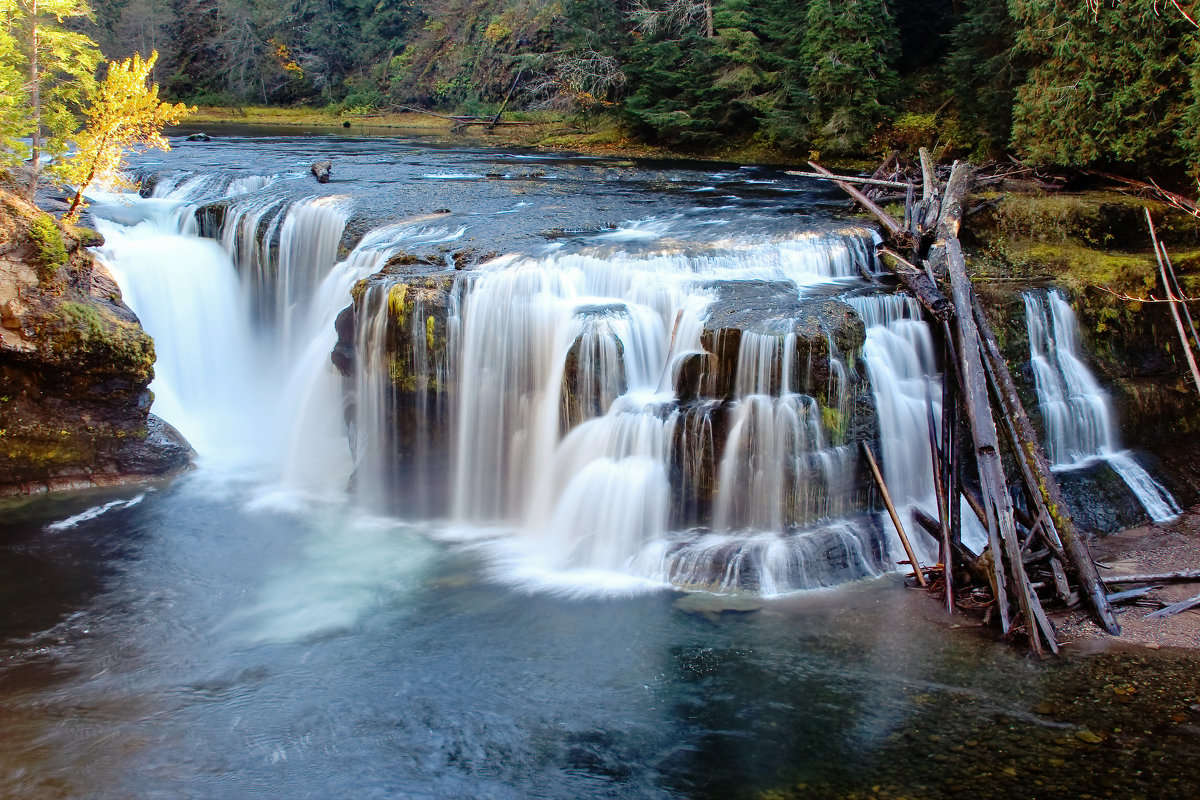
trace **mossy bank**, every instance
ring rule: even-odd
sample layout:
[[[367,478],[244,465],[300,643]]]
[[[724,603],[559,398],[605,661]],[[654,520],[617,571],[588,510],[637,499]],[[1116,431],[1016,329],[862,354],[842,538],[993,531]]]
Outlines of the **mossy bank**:
[[[122,299],[117,285],[86,249],[101,239],[87,229],[67,227],[13,194],[0,190],[0,496],[119,484],[164,476],[189,466],[192,450],[175,430],[148,413],[152,398],[148,385],[153,377],[154,345]]]

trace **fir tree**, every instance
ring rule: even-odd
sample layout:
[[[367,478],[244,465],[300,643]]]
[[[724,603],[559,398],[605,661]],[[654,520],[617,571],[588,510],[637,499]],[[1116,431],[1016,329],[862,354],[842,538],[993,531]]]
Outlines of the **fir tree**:
[[[1017,26],[1009,13],[1007,0],[968,0],[962,20],[951,33],[951,52],[947,61],[947,70],[963,126],[968,131],[980,155],[993,156],[1008,146],[1012,127],[1012,110],[1017,86],[1024,80],[1026,69],[1022,56],[1015,48]]]
[[[820,149],[837,152],[851,152],[861,147],[892,110],[887,104],[896,84],[896,75],[892,64],[898,52],[898,40],[894,24],[883,0],[809,0],[806,11],[803,62],[807,72],[808,113],[814,145]]]
[[[1095,12],[1074,0],[1012,0],[1011,9],[1019,25],[1018,50],[1033,61],[1026,81],[1018,89],[1015,103],[1012,143],[1022,157],[1036,162],[1075,166],[1094,164],[1138,165],[1143,169],[1182,164],[1187,154],[1178,147],[1178,132],[1192,104],[1191,71],[1186,59],[1198,32],[1179,15],[1164,13],[1153,0],[1098,3]]]

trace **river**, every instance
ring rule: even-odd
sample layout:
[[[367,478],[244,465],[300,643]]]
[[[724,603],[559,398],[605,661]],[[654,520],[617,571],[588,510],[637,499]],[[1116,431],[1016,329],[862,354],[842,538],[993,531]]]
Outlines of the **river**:
[[[766,591],[733,595],[678,590],[664,574],[634,569],[636,546],[616,570],[530,562],[524,527],[537,505],[484,525],[468,514],[399,514],[345,491],[353,463],[338,433],[275,423],[324,408],[319,386],[300,403],[288,375],[305,360],[303,336],[272,327],[293,313],[297,332],[321,311],[281,304],[266,325],[262,304],[219,294],[201,306],[200,350],[177,349],[163,333],[160,379],[197,364],[228,383],[160,384],[158,411],[186,431],[200,451],[197,469],[165,485],[36,499],[4,507],[0,541],[0,796],[30,798],[552,798],[1029,797],[1188,797],[1200,790],[1200,705],[1193,652],[1084,652],[1047,664],[1034,663],[904,587],[887,568],[827,589]],[[319,193],[347,198],[346,238],[399,221],[424,225],[427,252],[449,254],[446,241],[553,262],[562,252],[615,252],[596,238],[662,243],[789,241],[829,223],[832,194],[765,168],[638,162],[445,148],[407,139],[242,135],[230,133],[135,161],[141,171],[269,177],[292,199]],[[180,246],[220,255],[189,232],[155,230],[148,243],[111,228],[107,254],[118,276],[130,281],[128,253],[151,251],[159,270],[196,268]],[[165,220],[184,199],[147,209],[139,200],[115,201],[107,216]],[[335,181],[318,191],[306,164],[332,157]],[[313,328],[326,349],[313,361],[325,370],[332,336],[318,319]],[[134,299],[145,281],[125,290],[153,333],[154,313]],[[897,346],[876,331],[876,347]]]

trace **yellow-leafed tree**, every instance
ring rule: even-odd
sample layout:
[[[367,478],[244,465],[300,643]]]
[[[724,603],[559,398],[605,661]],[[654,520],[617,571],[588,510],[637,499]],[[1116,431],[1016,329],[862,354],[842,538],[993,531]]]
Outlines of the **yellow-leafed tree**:
[[[100,177],[118,180],[126,151],[154,148],[169,150],[169,144],[162,135],[163,126],[177,124],[192,110],[183,104],[169,104],[159,100],[157,84],[147,82],[158,55],[156,50],[144,61],[138,53],[123,61],[110,62],[105,79],[86,113],[87,122],[76,138],[77,151],[68,161],[63,172],[66,179],[78,187],[67,216],[68,221],[75,219],[83,201],[83,192]]]

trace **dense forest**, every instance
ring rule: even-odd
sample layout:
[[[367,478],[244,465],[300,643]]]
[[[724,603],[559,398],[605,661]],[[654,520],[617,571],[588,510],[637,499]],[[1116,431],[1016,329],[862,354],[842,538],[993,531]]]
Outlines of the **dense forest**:
[[[681,150],[702,150],[735,141],[758,141],[783,151],[869,154],[932,140],[959,154],[991,158],[1011,153],[1031,162],[1075,166],[1094,165],[1184,178],[1200,171],[1200,36],[1190,2],[1141,0],[699,0],[402,0],[94,0],[94,24],[86,30],[109,59],[159,50],[156,77],[167,96],[194,103],[328,106],[358,113],[409,105],[480,112],[494,110],[515,86],[510,108],[615,114],[635,137]]]

